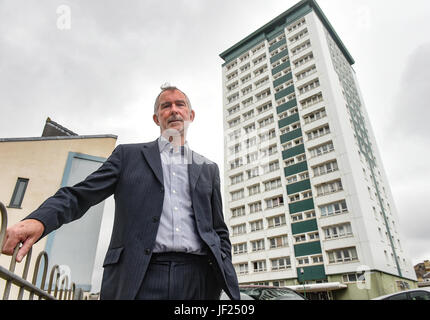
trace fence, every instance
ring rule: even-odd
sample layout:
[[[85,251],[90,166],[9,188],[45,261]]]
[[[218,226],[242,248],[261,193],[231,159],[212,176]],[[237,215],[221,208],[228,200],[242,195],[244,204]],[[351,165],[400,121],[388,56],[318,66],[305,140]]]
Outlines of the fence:
[[[29,293],[28,299],[33,301],[36,295],[40,301],[41,299],[50,300],[63,300],[82,299],[83,294],[82,290],[76,288],[75,284],[70,282],[69,276],[60,273],[60,269],[58,265],[54,265],[51,269],[48,286],[45,286],[48,268],[48,254],[44,251],[40,252],[36,259],[32,280],[30,283],[27,279],[32,253],[32,249],[30,249],[26,257],[22,276],[15,274],[16,260],[16,256],[20,247],[18,243],[11,258],[9,270],[0,265],[0,278],[6,281],[5,287],[2,296],[2,300],[8,300],[10,296],[12,285],[19,287],[17,300],[23,300],[25,290]],[[0,202],[1,221],[0,238],[0,257],[1,251],[6,234],[6,230],[8,221],[6,208],[2,202]],[[43,272],[40,284],[40,287],[36,286],[38,275],[42,260],[43,260]]]

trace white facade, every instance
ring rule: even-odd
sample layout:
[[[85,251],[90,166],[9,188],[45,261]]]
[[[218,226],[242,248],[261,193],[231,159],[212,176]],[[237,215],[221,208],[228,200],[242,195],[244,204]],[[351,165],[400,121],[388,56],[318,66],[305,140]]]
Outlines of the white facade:
[[[236,48],[237,54],[223,65],[223,89],[225,144],[224,200],[226,220],[231,232],[233,259],[240,283],[255,283],[264,282],[277,285],[298,277],[297,269],[323,265],[325,276],[370,270],[377,270],[404,278],[416,280],[414,269],[402,245],[397,213],[354,71],[339,39],[333,40],[333,30],[329,32],[315,11],[311,10],[270,33],[250,39],[251,46],[245,42]],[[299,244],[312,243],[321,247],[320,253],[295,256],[295,249],[299,250]],[[315,230],[293,234],[293,224],[316,220]],[[296,212],[289,211],[294,203],[298,205],[313,198],[314,208]],[[297,166],[307,165],[307,170],[288,175],[284,175],[284,168]],[[298,192],[287,194],[287,186],[294,187],[307,184],[308,179],[311,188],[301,187]],[[305,150],[285,159],[282,153],[301,148],[302,144]],[[284,143],[289,134],[298,134]],[[369,164],[367,158],[374,159],[375,166]],[[327,280],[314,278],[318,282]]]

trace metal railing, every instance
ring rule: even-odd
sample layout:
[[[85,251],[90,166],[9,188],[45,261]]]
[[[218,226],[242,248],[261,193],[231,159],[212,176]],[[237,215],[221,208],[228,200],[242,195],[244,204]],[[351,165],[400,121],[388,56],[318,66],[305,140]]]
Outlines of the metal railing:
[[[19,243],[15,248],[11,260],[9,270],[0,265],[0,278],[5,280],[6,282],[2,298],[4,300],[8,300],[10,296],[12,285],[19,287],[17,300],[23,300],[25,290],[29,293],[28,300],[34,300],[35,294],[39,300],[43,299],[50,300],[63,300],[82,299],[82,291],[78,289],[73,281],[69,287],[69,279],[68,275],[61,275],[59,265],[54,265],[51,269],[47,291],[42,288],[45,288],[48,265],[48,254],[44,251],[40,252],[37,257],[31,283],[27,279],[32,253],[32,249],[30,249],[26,256],[22,276],[15,274],[16,260],[16,256],[20,247]],[[2,202],[0,202],[1,221],[0,238],[0,257],[1,251],[6,234],[6,230],[8,221],[6,208]],[[43,272],[40,284],[40,288],[36,285],[42,258],[43,260]]]

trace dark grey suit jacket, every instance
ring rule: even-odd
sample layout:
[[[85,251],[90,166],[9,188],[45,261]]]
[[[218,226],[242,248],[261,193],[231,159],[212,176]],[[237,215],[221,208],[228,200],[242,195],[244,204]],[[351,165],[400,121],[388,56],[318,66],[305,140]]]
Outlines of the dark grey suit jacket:
[[[44,236],[66,223],[78,219],[92,206],[102,201],[113,194],[115,199],[115,219],[110,244],[103,264],[104,270],[101,292],[101,299],[134,299],[145,275],[154,246],[163,204],[164,194],[162,166],[157,140],[147,143],[118,145],[103,165],[83,181],[72,187],[63,187],[53,196],[48,199],[35,211],[26,217],[41,221],[45,227]],[[231,299],[240,299],[237,276],[231,261],[231,246],[228,229],[224,221],[220,188],[219,168],[216,164],[193,151],[193,160],[189,167],[189,176],[192,204],[194,210],[197,228],[201,238],[208,247],[216,262],[215,270],[223,288]]]

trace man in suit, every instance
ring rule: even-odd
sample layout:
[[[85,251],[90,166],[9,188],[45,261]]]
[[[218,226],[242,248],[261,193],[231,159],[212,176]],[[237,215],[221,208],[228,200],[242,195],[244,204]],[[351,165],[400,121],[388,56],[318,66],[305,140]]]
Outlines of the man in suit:
[[[6,254],[12,254],[17,244],[22,243],[16,259],[20,262],[34,243],[63,224],[78,219],[92,206],[115,194],[115,218],[110,244],[103,265],[104,269],[100,299],[218,299],[222,288],[233,299],[240,299],[237,277],[231,261],[231,246],[228,230],[223,218],[219,171],[218,165],[189,149],[186,137],[188,125],[194,120],[195,114],[187,96],[177,88],[169,86],[162,89],[155,102],[153,120],[160,128],[161,135],[157,140],[147,143],[118,145],[104,164],[84,180],[72,187],[63,187],[26,218],[8,229],[2,251]]]

